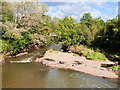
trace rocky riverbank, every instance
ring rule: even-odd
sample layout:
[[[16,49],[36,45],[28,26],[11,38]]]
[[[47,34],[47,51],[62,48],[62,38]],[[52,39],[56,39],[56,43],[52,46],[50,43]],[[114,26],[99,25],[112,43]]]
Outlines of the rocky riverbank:
[[[35,61],[35,62],[39,62],[47,66],[54,68],[58,68],[67,69],[74,70],[80,72],[87,73],[85,74],[90,74],[95,76],[99,76],[104,78],[117,79],[118,77],[118,75],[117,75],[110,70],[109,70],[106,68],[101,67],[102,64],[115,64],[114,62],[108,61],[102,61],[96,60],[98,61],[88,60],[84,57],[78,56],[74,56],[73,53],[69,53],[57,52],[51,52],[47,51],[45,55],[41,58],[37,58]]]
[[[5,56],[5,58],[15,57],[19,57],[25,55],[29,54],[27,53],[29,52],[22,52],[24,53],[20,53],[14,56],[8,55],[9,56]]]
[[[5,56],[1,54],[0,57],[0,66],[5,63],[5,59],[8,58],[14,57],[18,57],[28,54],[28,52],[22,52],[24,53],[20,53],[15,56],[10,56],[12,55]]]
[[[43,47],[43,45],[39,45],[31,44],[29,49],[25,49],[21,52],[17,54],[14,54],[13,51],[7,52],[8,56],[7,54],[4,58],[19,57],[25,55],[29,54],[28,53],[28,51],[33,50],[37,50],[41,48],[39,47]],[[47,46],[46,44],[45,46]]]

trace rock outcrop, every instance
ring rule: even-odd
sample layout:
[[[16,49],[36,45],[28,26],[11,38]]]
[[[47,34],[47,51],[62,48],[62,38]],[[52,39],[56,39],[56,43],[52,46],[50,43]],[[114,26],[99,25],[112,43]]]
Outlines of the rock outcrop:
[[[39,62],[43,64],[44,65],[54,68],[60,68],[74,70],[76,71],[85,73],[90,74],[95,76],[99,76],[105,78],[117,79],[118,77],[118,75],[117,75],[106,68],[101,67],[101,64],[114,64],[114,62],[108,61],[98,61],[88,60],[84,57],[78,56],[73,56],[73,53],[69,53],[57,52],[58,53],[51,52],[51,53],[47,51],[45,55],[41,58],[39,59],[38,57],[35,61],[35,62]],[[49,60],[54,60],[54,62],[53,62]]]

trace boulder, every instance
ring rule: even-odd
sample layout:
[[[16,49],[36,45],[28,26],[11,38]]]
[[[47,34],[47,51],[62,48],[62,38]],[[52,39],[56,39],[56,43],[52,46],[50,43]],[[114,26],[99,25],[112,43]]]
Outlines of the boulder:
[[[68,53],[73,53],[70,51],[68,51]]]
[[[60,64],[65,64],[65,61],[59,61]]]
[[[27,55],[29,53],[27,52],[23,52],[25,53],[20,53],[16,55],[16,57],[24,55]]]
[[[107,70],[107,68],[102,68],[101,66],[100,70]]]
[[[49,64],[49,61],[45,60],[42,60],[41,63],[46,66],[50,65]]]
[[[111,65],[115,65],[115,63],[111,61],[104,61],[106,62],[101,62],[101,64]]]
[[[82,61],[74,61],[75,64],[79,65],[85,63]]]
[[[35,62],[42,62],[44,59],[45,58],[36,58]]]

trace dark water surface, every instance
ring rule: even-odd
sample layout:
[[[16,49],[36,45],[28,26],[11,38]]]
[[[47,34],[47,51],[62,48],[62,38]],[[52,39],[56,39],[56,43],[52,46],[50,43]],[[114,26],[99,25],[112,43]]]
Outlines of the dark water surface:
[[[117,88],[118,86],[117,80],[107,79],[105,79],[98,77],[93,76],[86,74],[73,71],[60,69],[52,69],[48,67],[46,67],[40,64],[41,63],[36,63],[20,64],[9,63],[9,61],[13,61],[14,60],[16,61],[25,60],[29,59],[34,60],[42,54],[47,50],[52,48],[52,49],[56,50],[60,50],[61,46],[57,44],[54,45],[50,46],[49,46],[45,48],[42,48],[38,50],[31,50],[28,55],[20,56],[22,57],[12,58],[6,59],[6,63],[2,66],[2,88]]]

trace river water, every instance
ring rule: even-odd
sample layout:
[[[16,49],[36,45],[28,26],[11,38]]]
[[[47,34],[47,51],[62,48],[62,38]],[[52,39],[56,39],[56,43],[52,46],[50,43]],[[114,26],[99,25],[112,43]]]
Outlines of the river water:
[[[59,44],[56,44],[43,48],[38,49],[40,50],[31,50],[28,55],[21,56],[16,58],[12,58],[6,59],[6,63],[2,65],[2,88],[118,88],[118,85],[117,80],[108,79],[104,79],[100,77],[97,77],[90,75],[78,72],[68,70],[58,69],[53,69],[44,66],[39,63],[34,63],[21,64],[9,63],[9,61],[18,61],[30,59],[34,61],[37,58],[35,57],[39,57],[39,55],[41,55],[45,53],[45,51],[49,49],[60,50],[61,46]]]

